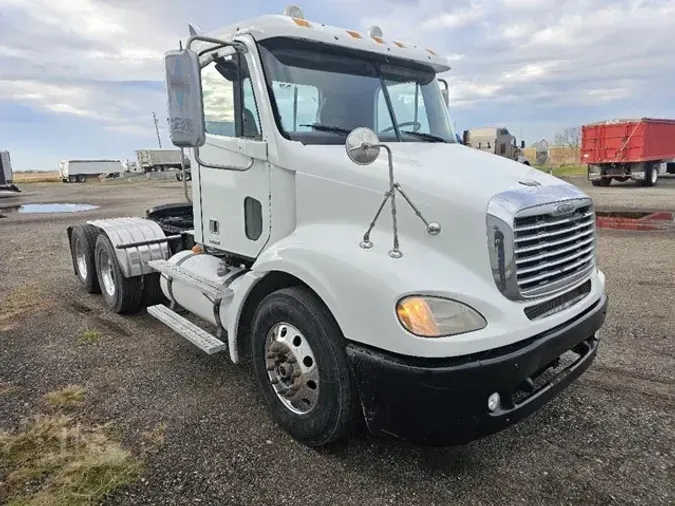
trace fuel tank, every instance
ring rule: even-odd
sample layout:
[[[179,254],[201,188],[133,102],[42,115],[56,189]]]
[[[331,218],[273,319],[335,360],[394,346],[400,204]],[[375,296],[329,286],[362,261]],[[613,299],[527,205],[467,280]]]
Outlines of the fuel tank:
[[[233,297],[225,297],[217,304],[197,288],[189,285],[179,279],[168,280],[162,276],[161,281],[161,289],[166,297],[191,313],[213,324],[227,329],[229,309]],[[214,283],[236,290],[236,286],[246,270],[239,267],[230,267],[224,275],[218,275],[221,259],[207,254],[196,254],[191,251],[181,251],[167,260],[185,271],[191,272],[198,277],[204,278]]]

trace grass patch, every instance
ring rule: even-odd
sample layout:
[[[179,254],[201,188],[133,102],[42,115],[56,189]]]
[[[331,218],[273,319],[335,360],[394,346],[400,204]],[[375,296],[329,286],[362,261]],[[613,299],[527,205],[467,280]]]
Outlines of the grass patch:
[[[0,475],[4,475],[4,481],[0,483],[0,503],[10,506],[80,506],[98,503],[108,494],[118,488],[133,482],[141,472],[141,463],[111,437],[107,426],[88,426],[77,422],[74,418],[62,415],[52,416],[39,415],[24,421],[15,432],[0,432]]]
[[[44,395],[45,401],[52,407],[56,409],[63,409],[75,407],[80,405],[83,403],[86,390],[80,386],[74,385],[70,385],[61,389],[52,391]]]
[[[57,172],[15,172],[13,175],[13,182],[16,184],[43,183],[60,182],[61,180]]]
[[[161,422],[155,427],[151,430],[142,433],[141,436],[143,445],[151,448],[152,449],[156,449],[160,448],[164,445],[166,434],[167,427],[165,423]]]
[[[567,165],[563,166],[557,167],[534,166],[540,171],[548,173],[552,170],[552,174],[555,176],[585,176],[587,173],[587,167],[584,165]]]
[[[9,295],[0,301],[0,331],[8,331],[15,327],[19,322],[22,317],[29,313],[46,309],[52,305],[52,302],[44,297],[42,290],[36,285],[30,284],[18,288],[10,292]]]
[[[84,331],[79,337],[77,342],[81,345],[86,345],[93,344],[99,341],[103,336],[100,332],[94,329]]]
[[[0,396],[9,395],[10,395],[19,391],[19,388],[9,384],[0,383]]]

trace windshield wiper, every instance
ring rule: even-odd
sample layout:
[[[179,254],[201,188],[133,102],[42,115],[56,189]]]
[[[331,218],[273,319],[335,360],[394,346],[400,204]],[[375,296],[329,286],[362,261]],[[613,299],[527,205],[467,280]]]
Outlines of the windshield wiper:
[[[441,142],[446,143],[447,141],[441,137],[432,134],[420,132],[415,132],[411,131],[401,130],[401,134],[408,134],[412,135],[417,136],[430,142]]]
[[[320,123],[315,123],[311,124],[302,124],[298,126],[310,127],[316,130],[329,132],[342,133],[348,134],[352,131],[341,127],[319,124]]]

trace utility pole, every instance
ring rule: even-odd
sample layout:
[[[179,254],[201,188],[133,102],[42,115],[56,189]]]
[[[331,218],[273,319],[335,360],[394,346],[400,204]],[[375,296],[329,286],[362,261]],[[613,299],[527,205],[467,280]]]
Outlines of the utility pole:
[[[153,118],[155,125],[158,143],[159,144],[159,148],[162,148],[161,140],[158,127],[158,120],[154,111],[153,112]]]

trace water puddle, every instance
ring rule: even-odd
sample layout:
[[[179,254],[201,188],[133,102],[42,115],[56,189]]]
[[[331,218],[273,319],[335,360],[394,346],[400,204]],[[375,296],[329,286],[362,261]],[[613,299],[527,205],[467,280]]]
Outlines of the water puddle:
[[[99,208],[98,206],[87,204],[57,203],[48,203],[44,204],[25,204],[6,207],[0,207],[0,218],[5,217],[7,213],[11,213],[16,212],[20,214],[43,214],[66,213],[73,213],[93,210]]]

